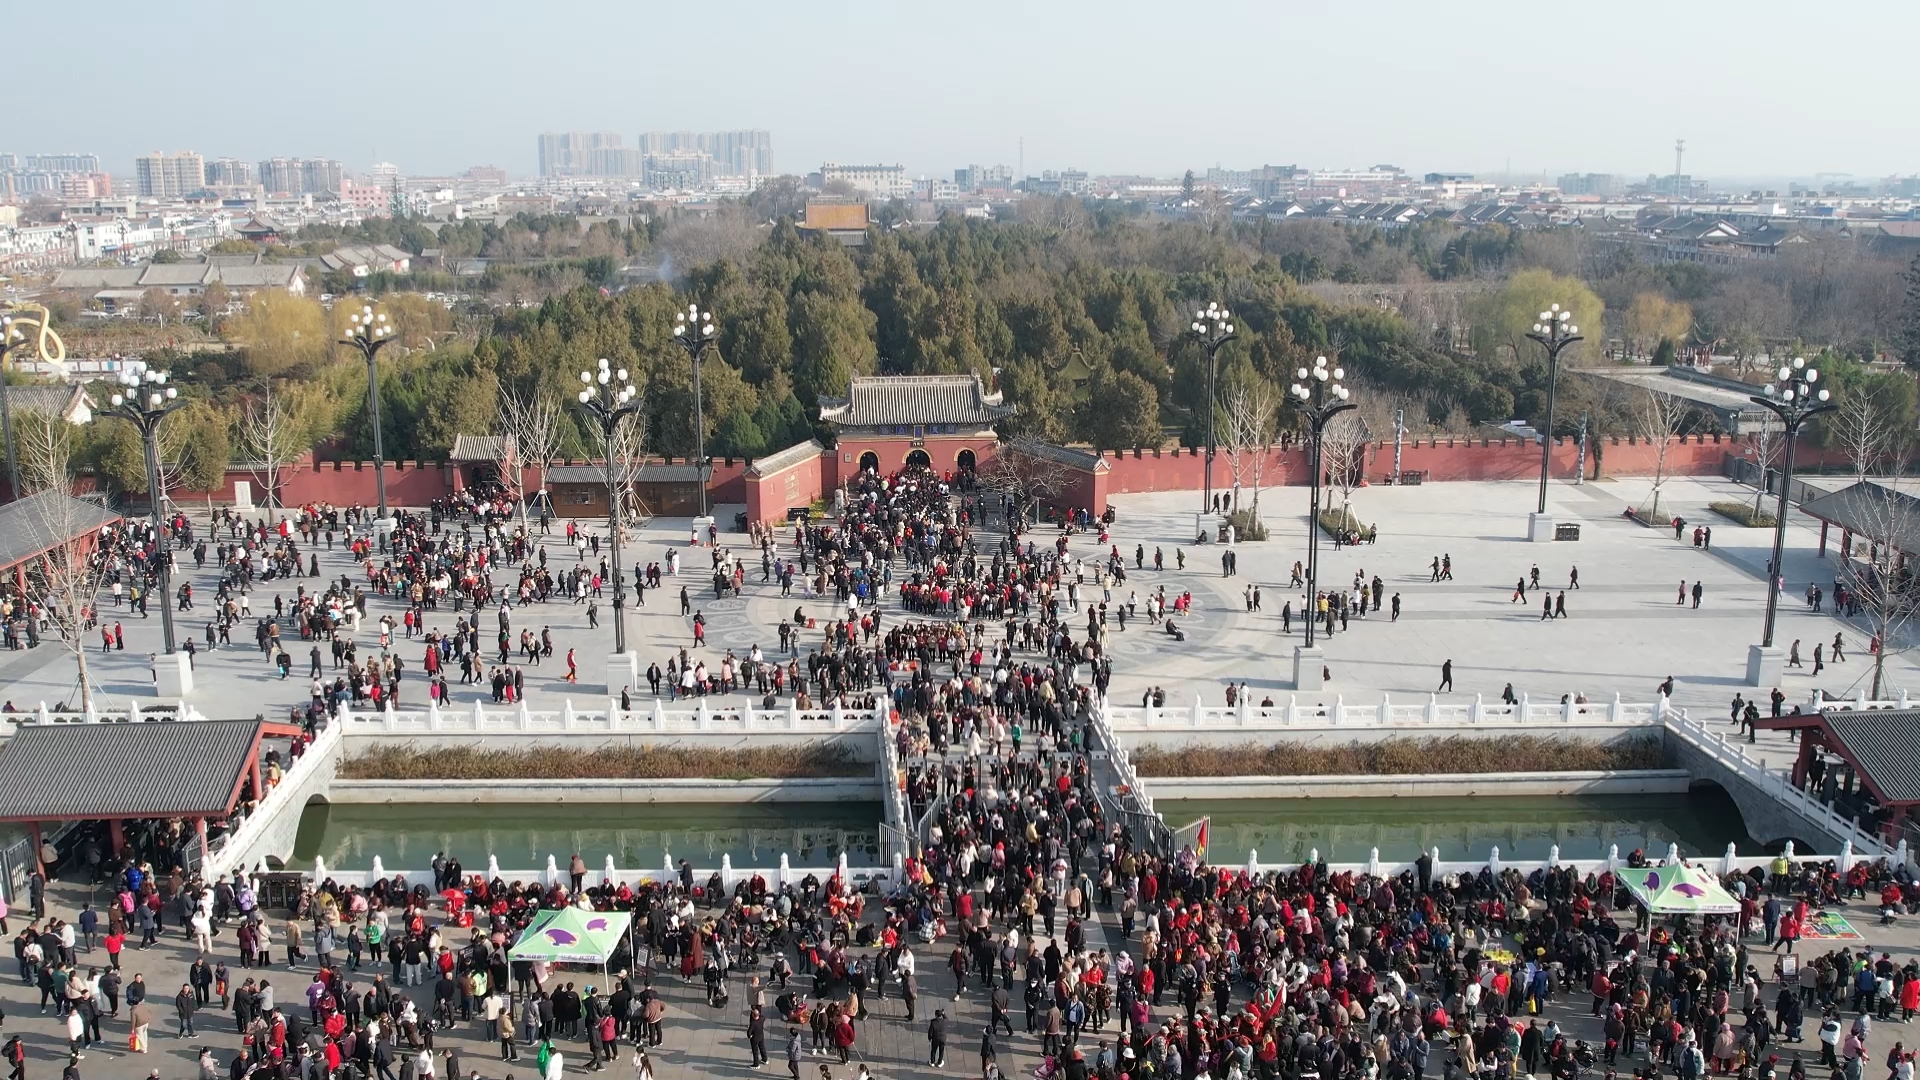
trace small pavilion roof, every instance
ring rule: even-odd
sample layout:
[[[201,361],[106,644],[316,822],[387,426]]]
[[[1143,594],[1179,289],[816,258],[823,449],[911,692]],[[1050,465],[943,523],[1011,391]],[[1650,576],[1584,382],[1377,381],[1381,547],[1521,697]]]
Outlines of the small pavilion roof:
[[[1858,769],[1864,781],[1883,805],[1920,804],[1920,709],[1872,709],[1868,710],[1830,710],[1819,714],[1830,745]]]
[[[1910,554],[1920,552],[1920,496],[1871,480],[1864,480],[1839,490],[1801,503],[1799,508],[1804,513],[1868,539]]]

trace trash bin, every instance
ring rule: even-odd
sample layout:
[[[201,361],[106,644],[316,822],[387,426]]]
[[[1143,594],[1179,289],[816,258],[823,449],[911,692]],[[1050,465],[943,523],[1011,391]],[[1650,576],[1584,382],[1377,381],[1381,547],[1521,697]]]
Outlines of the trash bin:
[[[1555,541],[1579,541],[1581,526],[1577,523],[1557,523],[1555,529]]]

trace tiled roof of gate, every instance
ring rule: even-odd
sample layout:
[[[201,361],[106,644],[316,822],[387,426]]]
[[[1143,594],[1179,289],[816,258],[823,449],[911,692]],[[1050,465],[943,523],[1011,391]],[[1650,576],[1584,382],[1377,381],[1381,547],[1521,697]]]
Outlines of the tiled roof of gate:
[[[1001,393],[987,393],[978,375],[862,376],[852,379],[847,398],[820,396],[821,420],[844,426],[950,425],[982,428],[1013,413],[1016,407],[1002,404]]]

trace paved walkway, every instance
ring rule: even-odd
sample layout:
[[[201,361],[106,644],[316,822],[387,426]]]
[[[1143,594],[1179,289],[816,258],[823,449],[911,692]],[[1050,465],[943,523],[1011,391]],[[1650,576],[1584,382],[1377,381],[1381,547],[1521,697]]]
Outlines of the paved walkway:
[[[979,1076],[979,1042],[988,1016],[987,994],[974,984],[956,999],[943,963],[952,946],[951,938],[915,948],[921,993],[917,1021],[910,1025],[892,982],[886,998],[868,1000],[870,1018],[858,1026],[858,1053],[847,1068],[832,1057],[802,1057],[802,1080],[815,1080],[822,1062],[831,1065],[831,1080],[848,1080],[863,1060],[877,1079]],[[157,1000],[149,1054],[128,1053],[126,1016],[103,1023],[103,1042],[88,1050],[80,1071],[85,1080],[140,1080],[155,1068],[165,1080],[193,1078],[199,1047],[212,1047],[223,1070],[240,1046],[230,1013],[204,1012],[198,1017],[198,1038],[175,1038],[170,1001],[194,955],[176,927],[151,951],[127,950],[121,958],[124,976],[143,973]],[[746,987],[744,973],[735,981],[729,1007],[720,1011],[706,1006],[703,984],[667,975],[657,981],[668,1003],[665,1045],[652,1055],[660,1080],[752,1075],[744,1036]],[[2,1034],[21,1033],[28,1048],[28,1080],[57,1076],[66,1054],[64,1024],[37,1011],[38,992],[20,984],[12,967],[0,985],[0,1006],[7,1016]],[[535,1077],[530,1053],[514,1064],[499,1062],[496,1046],[477,1019],[434,1034],[436,1047],[458,1050],[463,1077],[469,1068],[488,1080]],[[1908,918],[1893,928],[1879,928],[1865,904],[1840,909],[1876,951],[1891,951],[1899,964],[1920,950],[1920,919]],[[1022,1033],[993,1040],[1004,1076],[1027,1077],[1040,1060],[1038,1037]],[[1587,1015],[1585,995],[1552,1001],[1545,1014],[1575,1037],[1598,1040],[1598,1025]],[[938,1007],[952,1019],[945,1070],[926,1066],[925,1022]],[[310,962],[292,970],[280,966],[268,974],[280,1002],[298,1001],[314,970]],[[50,895],[50,912],[70,920],[89,896],[83,887],[57,883]],[[1096,912],[1099,926],[1089,928],[1089,949],[1123,947],[1112,912]],[[1913,1041],[1912,1025],[1876,1024],[1868,1052],[1877,1061],[1896,1038]],[[783,1075],[787,1028],[778,1022],[768,1024],[769,1063],[762,1075]],[[586,1045],[580,1040],[560,1043],[571,1073],[585,1073]],[[231,928],[215,938],[215,955],[240,972]],[[1090,1039],[1113,1040],[1114,1023],[1082,1043],[1090,1061],[1096,1049]],[[82,966],[105,966],[104,950],[80,954]],[[571,977],[577,988],[598,982],[598,971],[583,971]],[[1016,1032],[1022,1032],[1022,1009],[1017,991],[1010,1002]],[[607,1075],[628,1077],[628,1047]],[[1818,1051],[1810,1021],[1806,1041],[1788,1050]],[[353,980],[363,985],[383,967],[368,967]],[[415,989],[416,1000],[430,1007],[430,989]],[[1802,942],[1802,956],[1815,955],[1819,942]],[[1245,1002],[1245,986],[1235,986],[1235,1006]],[[1755,938],[1755,955],[1765,954]]]

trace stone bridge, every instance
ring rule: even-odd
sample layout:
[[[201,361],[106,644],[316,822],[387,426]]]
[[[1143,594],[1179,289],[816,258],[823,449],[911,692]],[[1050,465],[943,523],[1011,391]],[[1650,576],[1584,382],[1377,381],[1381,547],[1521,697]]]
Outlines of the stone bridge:
[[[325,798],[338,772],[344,741],[344,725],[336,721],[328,724],[257,808],[209,857],[205,873],[209,879],[225,876],[236,869],[254,870],[266,863],[273,869],[286,864],[291,857],[303,811],[313,797]]]
[[[1748,834],[1772,850],[1791,839],[1797,852],[1834,853],[1850,842],[1854,853],[1871,858],[1887,852],[1878,839],[1860,831],[1852,820],[1840,818],[1831,808],[1791,785],[1788,770],[1769,770],[1763,762],[1747,755],[1737,742],[1667,706],[1663,712],[1666,756],[1670,765],[1687,770],[1697,782],[1710,781],[1725,789],[1740,811]]]

